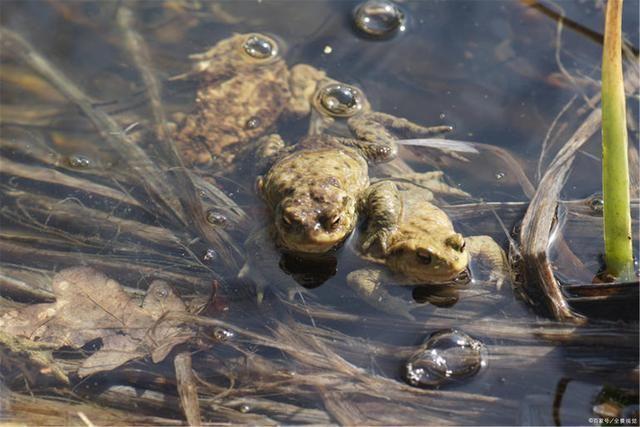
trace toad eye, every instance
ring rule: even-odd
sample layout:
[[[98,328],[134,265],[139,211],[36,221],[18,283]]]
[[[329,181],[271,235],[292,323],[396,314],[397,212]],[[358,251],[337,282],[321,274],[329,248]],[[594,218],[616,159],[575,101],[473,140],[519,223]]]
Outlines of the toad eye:
[[[461,252],[463,252],[466,246],[466,243],[462,235],[458,233],[456,233],[446,239],[445,243],[450,247],[456,251]]]
[[[415,253],[417,257],[420,262],[426,265],[429,265],[432,261],[432,257],[430,252],[428,251],[419,251]]]

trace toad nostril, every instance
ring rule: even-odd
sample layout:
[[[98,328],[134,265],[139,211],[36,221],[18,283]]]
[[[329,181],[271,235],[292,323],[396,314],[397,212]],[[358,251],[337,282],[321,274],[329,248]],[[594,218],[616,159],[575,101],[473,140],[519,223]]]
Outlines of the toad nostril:
[[[428,251],[417,251],[416,255],[419,261],[424,264],[427,265],[431,264],[432,260],[432,256],[430,252]]]
[[[324,225],[326,229],[330,230],[334,229],[340,224],[341,220],[341,216],[339,215],[333,215],[335,216],[330,216],[326,218],[323,222]]]
[[[282,213],[282,221],[286,226],[290,226],[296,222],[297,222],[297,218],[296,218],[294,213],[290,211],[286,210]]]
[[[323,228],[330,231],[336,229],[342,221],[342,213],[334,211],[326,211],[322,213],[318,219]]]

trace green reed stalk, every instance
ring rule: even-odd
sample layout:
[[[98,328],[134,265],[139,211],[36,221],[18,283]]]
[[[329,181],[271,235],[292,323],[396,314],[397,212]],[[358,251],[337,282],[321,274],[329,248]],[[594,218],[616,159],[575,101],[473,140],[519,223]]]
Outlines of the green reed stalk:
[[[602,118],[604,223],[605,259],[608,273],[622,280],[630,280],[633,275],[633,260],[630,207],[627,128],[621,52],[621,29],[623,0],[608,0],[606,11],[604,45],[602,65]]]

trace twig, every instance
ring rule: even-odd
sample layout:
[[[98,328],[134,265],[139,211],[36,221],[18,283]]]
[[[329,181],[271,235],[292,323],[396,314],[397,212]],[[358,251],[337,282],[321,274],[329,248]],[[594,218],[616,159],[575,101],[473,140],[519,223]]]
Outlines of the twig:
[[[564,25],[600,45],[604,45],[604,37],[602,34],[588,28],[564,16],[564,15],[552,10],[548,7],[537,0],[521,0],[522,3],[529,7],[535,9],[554,20],[559,21],[564,21]],[[638,55],[639,49],[625,42],[625,47],[629,49],[634,55]]]
[[[202,425],[198,398],[197,387],[191,365],[191,354],[185,351],[180,353],[175,356],[174,363],[177,385],[178,393],[180,397],[181,405],[186,418],[189,425],[198,427]]]

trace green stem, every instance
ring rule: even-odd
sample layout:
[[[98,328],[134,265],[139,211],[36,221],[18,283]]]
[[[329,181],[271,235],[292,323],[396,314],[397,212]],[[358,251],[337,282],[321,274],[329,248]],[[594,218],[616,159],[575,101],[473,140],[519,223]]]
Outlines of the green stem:
[[[622,0],[608,0],[606,9],[604,46],[602,68],[602,108],[603,168],[604,224],[605,256],[608,273],[623,280],[631,280],[633,275],[633,259],[630,210],[627,129],[621,53],[621,42]]]

